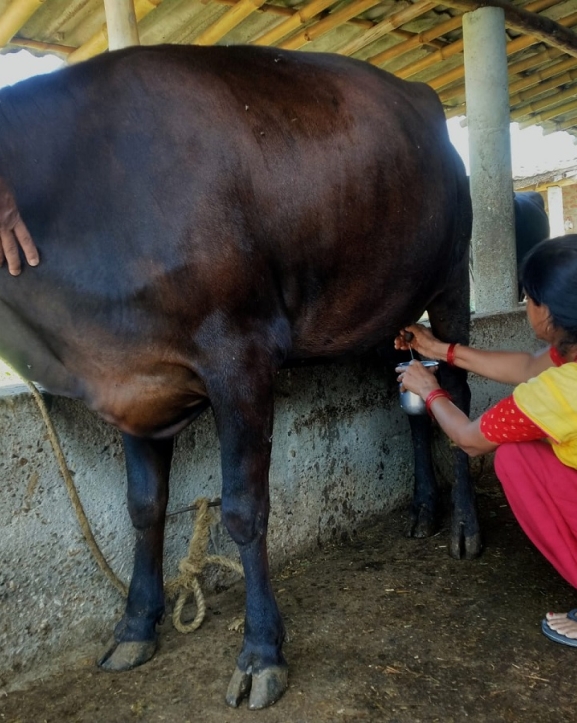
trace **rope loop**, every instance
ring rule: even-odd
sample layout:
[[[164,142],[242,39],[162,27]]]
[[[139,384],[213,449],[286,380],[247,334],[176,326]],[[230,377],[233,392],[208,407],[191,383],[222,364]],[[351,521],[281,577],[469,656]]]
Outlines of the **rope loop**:
[[[206,613],[206,605],[204,596],[197,577],[202,573],[206,565],[211,564],[220,566],[231,570],[243,575],[242,566],[237,562],[225,557],[207,554],[210,526],[212,516],[209,510],[209,499],[200,497],[195,503],[197,510],[196,521],[187,556],[181,560],[178,566],[180,574],[166,585],[167,597],[178,596],[173,609],[172,620],[174,626],[180,633],[189,633],[199,628],[203,621]],[[197,610],[194,620],[187,624],[182,622],[182,611],[191,593],[194,597]]]

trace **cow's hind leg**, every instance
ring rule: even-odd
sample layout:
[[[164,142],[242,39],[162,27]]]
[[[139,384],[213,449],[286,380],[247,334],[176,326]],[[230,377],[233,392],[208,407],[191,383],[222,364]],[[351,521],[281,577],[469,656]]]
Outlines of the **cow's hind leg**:
[[[109,671],[122,671],[131,669],[144,663],[154,655],[157,643],[157,626],[164,613],[163,570],[162,562],[165,515],[168,498],[168,481],[173,448],[173,439],[154,440],[138,438],[124,434],[123,439],[126,458],[128,487],[127,491],[129,512],[136,534],[134,566],[125,612],[115,629],[113,638],[99,662],[100,667]]]
[[[439,491],[433,467],[431,421],[428,416],[420,415],[413,415],[409,418],[414,454],[414,489],[412,502],[409,515],[409,526],[407,532],[408,536],[418,538],[430,537],[438,530],[440,522],[440,506]]]
[[[479,555],[481,550],[481,538],[476,506],[475,493],[469,470],[468,455],[456,446],[452,446],[454,477],[452,489],[452,511],[450,553],[453,557],[470,559]],[[428,312],[432,331],[438,338],[448,342],[468,344],[470,315],[469,282],[468,259],[463,259],[462,263],[454,268],[446,288],[428,307]],[[470,392],[465,371],[441,362],[438,373],[440,383],[451,395],[455,404],[468,415],[470,410]]]
[[[254,351],[242,362],[243,352],[238,352],[225,374],[212,374],[212,380],[205,378],[217,425],[221,448],[222,474],[222,510],[223,520],[231,536],[238,546],[245,576],[246,592],[246,609],[243,645],[226,694],[226,703],[236,708],[247,695],[249,708],[258,709],[271,705],[282,695],[287,686],[288,672],[282,649],[284,626],[273,592],[270,578],[266,542],[269,508],[268,478],[272,440],[273,410],[273,372],[265,355],[261,363]]]

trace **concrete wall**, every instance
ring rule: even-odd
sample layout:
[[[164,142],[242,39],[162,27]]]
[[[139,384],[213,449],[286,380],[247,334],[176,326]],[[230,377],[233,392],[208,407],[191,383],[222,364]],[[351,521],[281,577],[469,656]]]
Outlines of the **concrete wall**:
[[[271,513],[269,547],[272,565],[278,566],[297,553],[358,526],[370,518],[407,502],[412,486],[412,457],[408,420],[399,407],[392,362],[371,357],[344,364],[298,368],[279,372],[271,476]],[[123,600],[100,571],[88,552],[62,481],[40,415],[31,396],[20,388],[0,396],[0,606],[0,688],[15,686],[74,656],[95,657],[123,608]],[[76,402],[56,398],[50,411],[84,506],[104,555],[120,577],[128,581],[132,562],[132,530],[125,504],[124,462],[119,435]],[[210,412],[180,435],[174,459],[169,510],[178,510],[201,496],[220,496],[218,445]],[[474,320],[472,343],[483,347],[534,348],[523,310]],[[168,518],[166,538],[166,575],[174,576],[179,559],[186,554],[192,522],[189,513]],[[472,377],[474,415],[508,392],[506,388]],[[235,556],[235,550],[222,526],[217,522],[212,526],[211,551]],[[219,574],[210,576],[208,587],[231,578]],[[437,451],[443,459],[443,438]]]

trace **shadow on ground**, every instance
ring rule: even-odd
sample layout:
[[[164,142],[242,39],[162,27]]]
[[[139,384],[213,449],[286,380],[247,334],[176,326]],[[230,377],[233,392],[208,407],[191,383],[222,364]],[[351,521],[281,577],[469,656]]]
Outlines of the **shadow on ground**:
[[[252,713],[244,707],[231,711],[222,701],[242,636],[228,627],[243,613],[243,584],[208,598],[209,612],[201,629],[189,637],[178,634],[165,622],[159,652],[149,664],[127,674],[100,673],[91,662],[0,699],[1,723],[60,723],[64,721],[99,723],[149,722],[196,723],[325,723],[379,722],[398,723],[482,721],[486,722],[557,723],[577,720],[576,650],[547,641],[540,632],[540,620],[547,609],[565,610],[577,604],[577,595],[540,556],[520,531],[493,476],[484,476],[479,483],[479,506],[485,541],[484,555],[474,562],[457,562],[448,556],[447,526],[434,538],[413,541],[403,536],[406,519],[402,512],[395,512],[337,545],[325,547],[309,557],[298,559],[275,576],[275,587],[289,635],[285,650],[290,667],[290,688],[274,708]]]

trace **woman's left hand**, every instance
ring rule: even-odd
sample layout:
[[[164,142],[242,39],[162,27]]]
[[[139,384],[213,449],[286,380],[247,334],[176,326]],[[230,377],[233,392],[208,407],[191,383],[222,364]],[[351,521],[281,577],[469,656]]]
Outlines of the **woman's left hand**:
[[[0,178],[0,267],[6,259],[10,275],[17,276],[21,270],[19,247],[22,248],[27,263],[32,266],[38,265],[39,257],[37,249],[26,226],[20,216],[15,199],[10,189],[2,178]]]
[[[440,387],[434,373],[428,369],[415,359],[410,362],[409,367],[398,367],[394,370],[400,373],[397,379],[402,385],[402,390],[408,390],[417,394],[425,401],[430,392]]]

